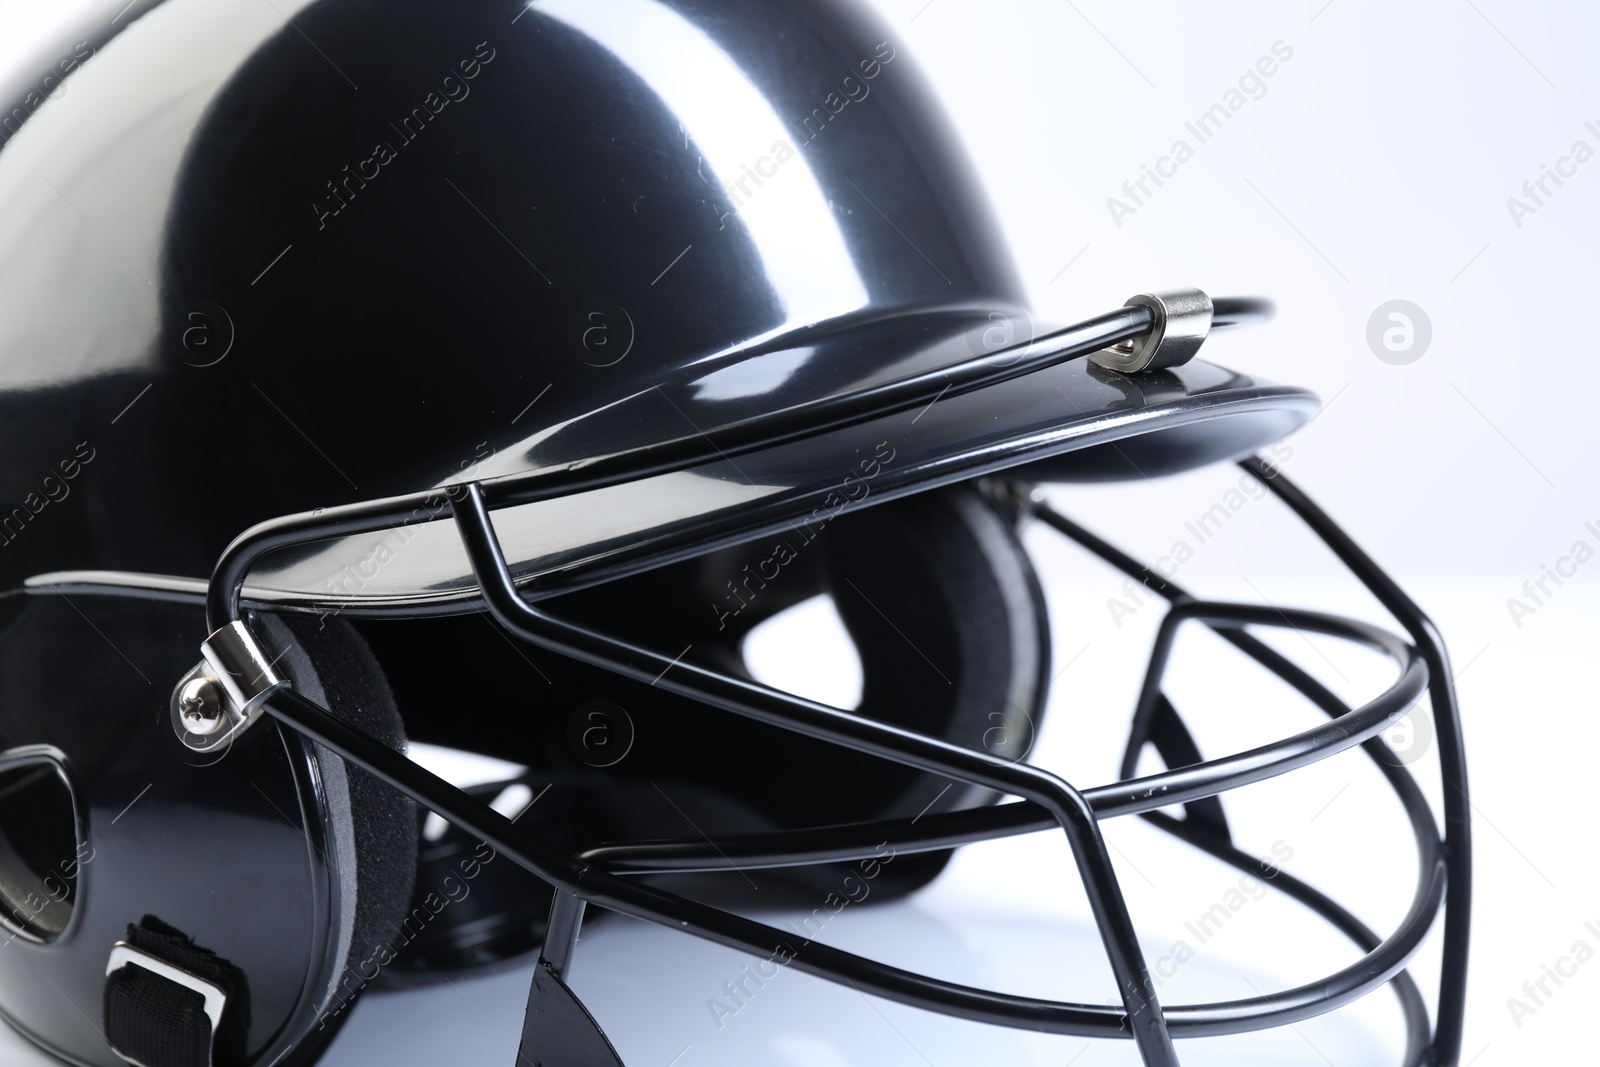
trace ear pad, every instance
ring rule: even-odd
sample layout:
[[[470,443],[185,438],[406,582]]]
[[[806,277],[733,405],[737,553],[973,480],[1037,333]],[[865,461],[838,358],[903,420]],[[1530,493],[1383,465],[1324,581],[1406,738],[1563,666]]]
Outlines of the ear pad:
[[[958,489],[912,497],[853,517],[825,547],[823,580],[864,665],[861,711],[865,714],[1002,756],[1020,759],[1032,744],[1032,722],[1043,701],[1048,661],[1048,634],[1041,589],[1012,527],[973,489]]]
[[[1029,752],[1048,691],[1049,638],[1042,591],[1011,522],[1002,519],[977,491],[967,488],[920,495],[860,513],[826,547],[823,580],[863,664],[863,690],[858,712],[1011,760],[1020,760]],[[882,812],[903,816],[977,806],[997,799],[989,791],[914,772],[900,776],[900,795],[885,802]],[[949,852],[898,859],[887,882],[903,891],[926,882],[944,868]]]
[[[1025,754],[1042,709],[1048,672],[1049,639],[1042,592],[1010,521],[972,486],[955,486],[816,520],[763,540],[544,602],[548,610],[674,656],[748,677],[740,644],[758,623],[819,594],[831,596],[861,660],[864,682],[858,713],[1014,759]],[[778,729],[511,641],[483,617],[366,623],[363,628],[406,706],[412,737],[517,761],[554,785],[522,824],[574,849],[602,841],[764,832],[935,812],[988,801],[986,793],[895,763]],[[904,856],[884,865],[877,890],[909,889],[933,876],[946,858]],[[431,664],[470,663],[481,714],[461,715],[459,688]],[[548,825],[541,816],[553,799],[578,795],[580,820]],[[840,870],[805,874],[806,884],[838,887]],[[590,720],[604,724],[611,748],[592,748]]]
[[[10,936],[0,957],[0,1013],[36,1042],[74,1064],[121,1067],[111,1042],[147,1050],[183,1028],[175,1009],[146,1000],[147,976],[106,973],[113,946],[138,926],[185,959],[204,954],[230,982],[219,1038],[230,1032],[243,1042],[243,1063],[299,1064],[313,1058],[343,1020],[348,1000],[374,975],[408,898],[415,868],[416,821],[410,802],[266,716],[219,754],[186,750],[170,727],[171,686],[191,668],[207,631],[203,612],[191,605],[109,596],[13,597],[0,622],[0,792],[0,837],[0,902],[27,906],[0,917]],[[371,655],[347,625],[261,616],[252,626],[271,657],[301,691],[392,746],[405,743],[394,703]],[[17,871],[38,873],[51,909],[14,900]],[[18,831],[44,822],[56,830],[49,838]]]
[[[341,961],[327,989],[323,1015],[329,1025],[307,1036],[314,1049],[303,1043],[288,1063],[312,1062],[342,1022],[348,1006],[390,956],[411,900],[417,869],[418,819],[414,803],[396,790],[320,746],[311,745],[331,823],[330,841],[340,875],[343,904],[340,908]],[[284,674],[301,693],[392,748],[403,751],[406,743],[404,727],[382,669],[359,634],[344,620],[262,616],[257,626]]]

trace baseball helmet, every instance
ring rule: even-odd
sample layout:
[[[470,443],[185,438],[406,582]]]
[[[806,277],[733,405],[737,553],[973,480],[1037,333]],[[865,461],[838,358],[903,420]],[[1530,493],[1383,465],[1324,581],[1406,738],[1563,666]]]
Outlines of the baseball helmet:
[[[1035,323],[987,203],[911,58],[875,20],[834,0],[135,1],[45,51],[7,98],[0,162],[0,1013],[44,1049],[93,1067],[313,1063],[362,989],[537,959],[519,1063],[621,1063],[564,979],[582,923],[616,913],[663,924],[897,1001],[997,1025],[1133,1040],[1146,1064],[1177,1064],[1173,1040],[1287,1025],[1392,986],[1408,1025],[1407,1064],[1457,1062],[1471,882],[1465,768],[1446,652],[1430,622],[1327,516],[1258,453],[1309,420],[1316,398],[1196,358],[1211,331],[1267,318],[1265,301],[1163,289],[1064,328]],[[1354,941],[1361,958],[1318,982],[1237,1001],[1162,1004],[1108,856],[1101,823],[1133,814],[1245,872],[1264,863],[1235,841],[1218,796],[1360,745],[1376,761],[1416,832],[1420,877],[1403,921],[1385,936],[1286,871],[1270,882]],[[1046,829],[1065,832],[1120,992],[1116,1005],[1052,1002],[913,973],[739,915],[667,876],[767,870],[811,891],[857,877],[893,897],[928,883],[960,845]],[[1202,601],[1045,503],[1039,485],[1149,478],[1236,460],[1313,528],[1395,616],[1404,636],[1333,615]],[[1050,526],[1168,600],[1117,781],[1081,787],[1026,761],[1052,678],[1046,604],[1019,530]],[[1162,686],[1174,634],[1185,621],[1208,626],[1325,711],[1326,723],[1245,752],[1204,755]],[[751,670],[747,645],[766,624],[801,609],[831,611],[847,636],[857,684],[825,701],[772,687]],[[1394,662],[1394,682],[1353,707],[1257,635],[1286,625],[1371,647]],[[1410,772],[1378,737],[1428,693],[1445,788],[1443,831]],[[1442,911],[1445,968],[1433,1019],[1405,967]],[[508,771],[470,786],[448,782],[409,750],[494,756]],[[1164,767],[1136,773],[1148,748]]]

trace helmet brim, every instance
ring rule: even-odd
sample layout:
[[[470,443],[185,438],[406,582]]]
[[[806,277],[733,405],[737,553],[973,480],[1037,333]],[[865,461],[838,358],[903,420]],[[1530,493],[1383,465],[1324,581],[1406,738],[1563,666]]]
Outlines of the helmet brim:
[[[689,467],[496,510],[493,519],[512,575],[524,594],[535,598],[565,592],[785,530],[808,541],[844,512],[951,483],[1002,472],[1026,482],[1101,481],[1155,477],[1244,456],[1298,429],[1319,409],[1314,393],[1261,381],[1201,360],[1166,370],[1126,375],[1077,359],[895,413]],[[470,472],[486,488],[573,464],[576,457],[723,426],[802,396],[833,395],[887,378],[970,359],[974,318],[970,316],[912,316],[770,346],[692,368],[689,374],[567,422],[535,431],[519,448],[501,450]],[[246,603],[274,610],[365,615],[451,614],[481,607],[479,590],[450,513],[463,486],[442,482],[406,517],[376,532],[316,541],[276,551],[255,564],[243,589]],[[29,581],[71,589],[105,584],[162,587],[177,600],[203,595],[204,580],[87,573],[42,575]],[[885,366],[879,345],[903,353]],[[881,358],[851,360],[870,344]],[[713,408],[718,422],[701,426],[688,412],[704,420]],[[722,390],[725,403],[707,405],[712,390]]]
[[[517,584],[531,597],[562,592],[787,529],[809,540],[842,512],[950,483],[1018,468],[1015,476],[1034,481],[1093,481],[1159,476],[1247,454],[1292,432],[1316,414],[1318,399],[1306,390],[1268,384],[1202,361],[1154,374],[1124,376],[1077,361],[907,412],[713,463],[495,512],[495,525]],[[343,538],[268,558],[250,575],[246,597],[280,608],[370,614],[452,612],[476,607],[477,587],[453,523],[430,520],[372,535]]]

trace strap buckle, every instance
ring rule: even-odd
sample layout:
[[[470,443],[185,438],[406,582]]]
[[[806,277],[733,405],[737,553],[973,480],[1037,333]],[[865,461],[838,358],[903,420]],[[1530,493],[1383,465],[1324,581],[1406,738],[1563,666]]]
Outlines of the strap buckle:
[[[135,947],[125,941],[118,941],[111,951],[105,972],[108,977],[126,966],[136,966],[166,980],[199,994],[204,1000],[203,1012],[210,1021],[212,1042],[220,1026],[227,996],[221,987],[188,971],[173,965]],[[145,1065],[112,1044],[112,1051],[126,1062],[137,1067],[159,1067],[159,1065]],[[207,1062],[211,1062],[210,1047],[208,1043]]]

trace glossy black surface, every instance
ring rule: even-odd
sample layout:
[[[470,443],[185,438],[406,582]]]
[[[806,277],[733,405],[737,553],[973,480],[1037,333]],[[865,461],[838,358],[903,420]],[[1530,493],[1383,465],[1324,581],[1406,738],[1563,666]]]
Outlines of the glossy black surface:
[[[559,426],[672,378],[738,364],[740,347],[835,318],[1018,297],[1014,278],[959,154],[947,141],[909,58],[875,28],[826,4],[658,3],[563,4],[330,2],[284,8],[301,33],[261,3],[168,0],[98,49],[0,152],[0,419],[11,464],[1,500],[20,501],[86,438],[97,457],[51,516],[54,535],[20,538],[4,561],[8,577],[84,564],[203,574],[229,536],[273,514],[407,490],[458,477],[491,453],[579,459],[594,437],[541,441]],[[711,426],[736,402],[801,385],[805,359],[767,360],[669,417]],[[855,376],[896,354],[857,353],[858,366],[813,367],[810,374]],[[116,546],[95,539],[90,514],[124,515]],[[755,186],[743,166],[775,173]],[[847,90],[863,98],[832,114]],[[186,505],[200,486],[207,506]]]
[[[106,958],[129,924],[153,914],[226,959],[248,961],[249,1046],[254,1053],[270,1046],[286,1029],[314,1025],[315,995],[329,980],[328,946],[338,875],[328,859],[339,854],[323,831],[321,793],[306,740],[270,725],[240,740],[216,765],[183,749],[166,723],[170,683],[190,665],[204,626],[200,610],[109,599],[47,597],[12,600],[0,647],[0,753],[47,751],[64,770],[80,815],[75,904],[65,930],[46,944],[26,935],[16,914],[0,930],[0,1011],[22,1031],[66,1058],[100,1067],[121,1067],[98,1030]]]
[[[582,463],[959,361],[1030,336],[1020,288],[984,204],[907,56],[887,31],[828,1],[658,0],[506,2],[166,0],[106,40],[0,149],[0,502],[0,589],[42,572],[100,568],[203,576],[235,534],[278,515]],[[0,750],[49,745],[74,787],[84,848],[73,913],[54,945],[17,942],[0,967],[0,1008],[38,1038],[85,1063],[114,1064],[93,1028],[103,954],[128,922],[152,912],[225,957],[249,962],[252,1048],[268,1059],[312,1021],[340,969],[340,855],[308,732],[335,738],[309,691],[294,730],[259,723],[217,768],[196,768],[165,725],[170,683],[189,667],[206,626],[195,607],[48,595],[29,602],[0,642]],[[1200,363],[1132,380],[1078,362],[812,439],[494,515],[522,593],[553,595],[632,575],[568,600],[564,616],[661,647],[680,636],[665,614],[618,627],[631,592],[701,595],[743,556],[691,557],[837,512],[1028,463],[1023,477],[1058,480],[1148,477],[1246,453],[1309,418],[1314,398]],[[798,742],[772,728],[804,722],[776,693],[767,723],[691,751],[644,747],[625,775],[653,785],[663,768],[704,783],[710,833],[881,817],[931,811],[909,787],[961,769],[946,808],[971,801],[981,785],[1059,801],[1029,768],[972,774],[998,757],[969,726],[1042,707],[1048,639],[1041,626],[1008,639],[997,685],[941,703],[873,655],[861,716]],[[453,527],[417,527],[381,559],[372,537],[296,548],[254,575],[276,604],[411,614],[473,606],[477,585]],[[1160,1009],[1131,999],[1143,965],[1088,804],[1055,812],[1073,840],[1137,1025]],[[379,649],[440,739],[505,751],[499,715],[463,716],[458,692],[428,691],[429,630]],[[711,605],[696,655],[630,678],[713,720],[715,700],[663,676],[672,669],[710,673],[725,692],[755,691]],[[793,788],[793,807],[728,804],[715,763],[735,763],[742,795],[793,783],[749,756],[764,744],[787,755],[794,776],[874,766],[827,806]],[[942,663],[957,662],[966,595],[907,602]],[[831,563],[855,551],[861,572],[896,570],[861,548],[891,542],[882,530],[830,540]],[[915,730],[952,743],[898,775],[875,769],[895,745],[936,747]],[[915,976],[877,987],[914,1003],[938,993],[936,981]],[[1015,602],[1037,610],[1037,589],[1023,572]],[[384,748],[376,765],[421,774]],[[375,742],[361,729],[346,729],[364,759]],[[471,826],[471,802],[437,804]],[[994,560],[946,569],[992,577]],[[835,978],[857,963],[814,964]],[[649,810],[618,789],[618,809]]]
[[[0,149],[0,442],[9,462],[0,474],[0,586],[46,571],[104,568],[202,576],[238,531],[278,514],[569,463],[962,358],[1031,334],[1019,287],[988,211],[909,57],[888,30],[830,2],[390,3],[332,0],[276,11],[251,0],[166,0],[103,43]],[[1061,397],[1033,383],[1030,418],[1007,428],[1012,441],[1128,409],[1125,396],[1060,375]],[[584,502],[589,514],[648,509],[692,525],[731,497],[715,469],[670,492],[680,504]],[[966,399],[923,448],[935,459],[1010,413],[1028,389]],[[394,590],[448,599],[465,574],[451,565],[388,569]],[[1307,403],[1296,396],[1281,404],[1294,414],[1226,432],[1234,456],[1299,423]],[[511,550],[529,576],[568,562],[581,544],[534,539]],[[637,518],[582,534],[609,555],[664,533]],[[315,595],[372,547],[354,544],[329,567],[280,582],[292,593]],[[821,454],[801,445],[766,461],[773,474],[801,475]],[[1172,466],[1172,448],[1121,447],[1139,466]],[[1055,463],[1051,477],[1106,476],[1106,462]],[[1205,384],[1217,401],[1243,397],[1255,383]],[[534,516],[546,532],[572,520]]]
[[[574,1067],[623,1067],[622,1062],[599,1026],[584,1006],[548,964],[542,962],[534,971],[518,1055],[518,1061],[534,1064],[570,1064]]]
[[[496,511],[495,521],[520,583],[542,594],[571,590],[717,547],[785,531],[807,534],[848,510],[1013,467],[1035,457],[1051,457],[1020,469],[1020,477],[1093,479],[1167,473],[1201,461],[1233,457],[1292,432],[1315,411],[1315,398],[1302,390],[1265,385],[1204,362],[1132,379],[1078,361],[907,413],[780,447],[604,488]],[[440,491],[436,506],[411,512],[421,520],[269,556],[251,572],[255,598],[287,607],[367,613],[458,611],[475,601],[478,590],[456,532],[446,519],[451,495]],[[1120,442],[1134,434],[1142,450]]]

